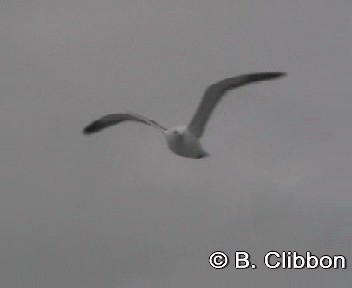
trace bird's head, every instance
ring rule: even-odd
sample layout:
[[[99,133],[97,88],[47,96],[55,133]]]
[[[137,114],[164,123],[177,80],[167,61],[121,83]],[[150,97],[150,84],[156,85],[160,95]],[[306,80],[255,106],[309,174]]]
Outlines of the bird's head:
[[[179,136],[183,135],[186,128],[183,126],[178,126],[171,128],[167,130],[166,129],[166,134],[174,136]]]

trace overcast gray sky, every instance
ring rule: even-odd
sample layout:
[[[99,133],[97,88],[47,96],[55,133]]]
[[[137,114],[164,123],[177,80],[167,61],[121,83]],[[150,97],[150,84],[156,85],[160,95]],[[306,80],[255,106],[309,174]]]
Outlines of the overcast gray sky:
[[[293,287],[350,287],[352,270],[328,271],[298,271],[258,269],[240,272],[230,265],[223,271],[213,270],[207,262],[210,252],[224,250],[230,254],[237,250],[247,250],[258,263],[268,250],[309,250],[316,254],[344,254],[352,262],[352,124],[351,78],[352,72],[352,1],[298,0],[294,1],[266,0],[171,1],[141,0],[100,1],[96,0],[1,0],[0,5],[0,160],[0,279],[2,287],[129,287],[266,287],[270,288]],[[164,139],[153,129],[132,123],[113,128],[90,138],[81,135],[81,129],[92,120],[107,113],[130,110],[154,119],[166,126],[185,124],[191,117],[207,85],[227,77],[254,71],[287,71],[287,78],[255,85],[233,92],[219,105],[209,123],[203,142],[211,157],[198,162],[176,156],[168,150]]]

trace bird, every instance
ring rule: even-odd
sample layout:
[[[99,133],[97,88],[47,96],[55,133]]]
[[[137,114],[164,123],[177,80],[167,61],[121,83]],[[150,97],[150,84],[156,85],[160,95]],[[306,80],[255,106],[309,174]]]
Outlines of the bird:
[[[166,139],[167,144],[170,150],[179,156],[194,159],[201,159],[209,157],[209,153],[205,151],[200,140],[204,132],[207,123],[214,109],[223,97],[228,91],[253,83],[272,80],[288,75],[284,72],[259,72],[246,74],[224,79],[207,87],[199,104],[190,122],[185,126],[176,126],[168,129],[158,123],[139,114],[128,111],[122,113],[108,114],[92,122],[82,130],[83,134],[90,135],[98,132],[104,129],[124,122],[131,121],[142,123],[155,128],[162,132]]]

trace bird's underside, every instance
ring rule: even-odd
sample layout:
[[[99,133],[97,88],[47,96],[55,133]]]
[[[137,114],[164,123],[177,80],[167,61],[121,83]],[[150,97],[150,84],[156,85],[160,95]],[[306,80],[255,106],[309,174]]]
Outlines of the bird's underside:
[[[207,88],[197,109],[189,124],[183,127],[176,127],[168,129],[159,124],[155,121],[138,114],[130,112],[123,113],[109,114],[94,121],[82,130],[85,135],[96,133],[106,128],[128,121],[138,122],[156,128],[165,135],[169,148],[177,155],[189,158],[198,159],[207,157],[209,154],[203,150],[199,139],[203,134],[207,123],[213,110],[225,94],[230,90],[253,83],[257,82],[273,80],[285,76],[287,73],[279,72],[264,72],[256,73],[246,74],[231,78],[227,78],[212,85]]]

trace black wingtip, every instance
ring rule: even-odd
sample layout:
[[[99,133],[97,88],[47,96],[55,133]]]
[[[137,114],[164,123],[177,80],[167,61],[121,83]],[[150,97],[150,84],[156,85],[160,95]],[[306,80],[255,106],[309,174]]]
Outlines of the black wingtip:
[[[276,73],[277,77],[286,77],[288,73],[286,72],[273,72]]]
[[[246,77],[247,75],[249,82],[262,81],[268,81],[286,76],[288,74],[285,72],[261,72],[257,73],[248,74],[244,77]]]
[[[287,76],[287,73],[285,72],[266,72],[261,74],[265,77],[263,78],[276,78],[283,77]]]
[[[85,135],[90,135],[94,133],[99,132],[101,130],[101,126],[96,122],[94,122],[84,128],[82,132]]]

